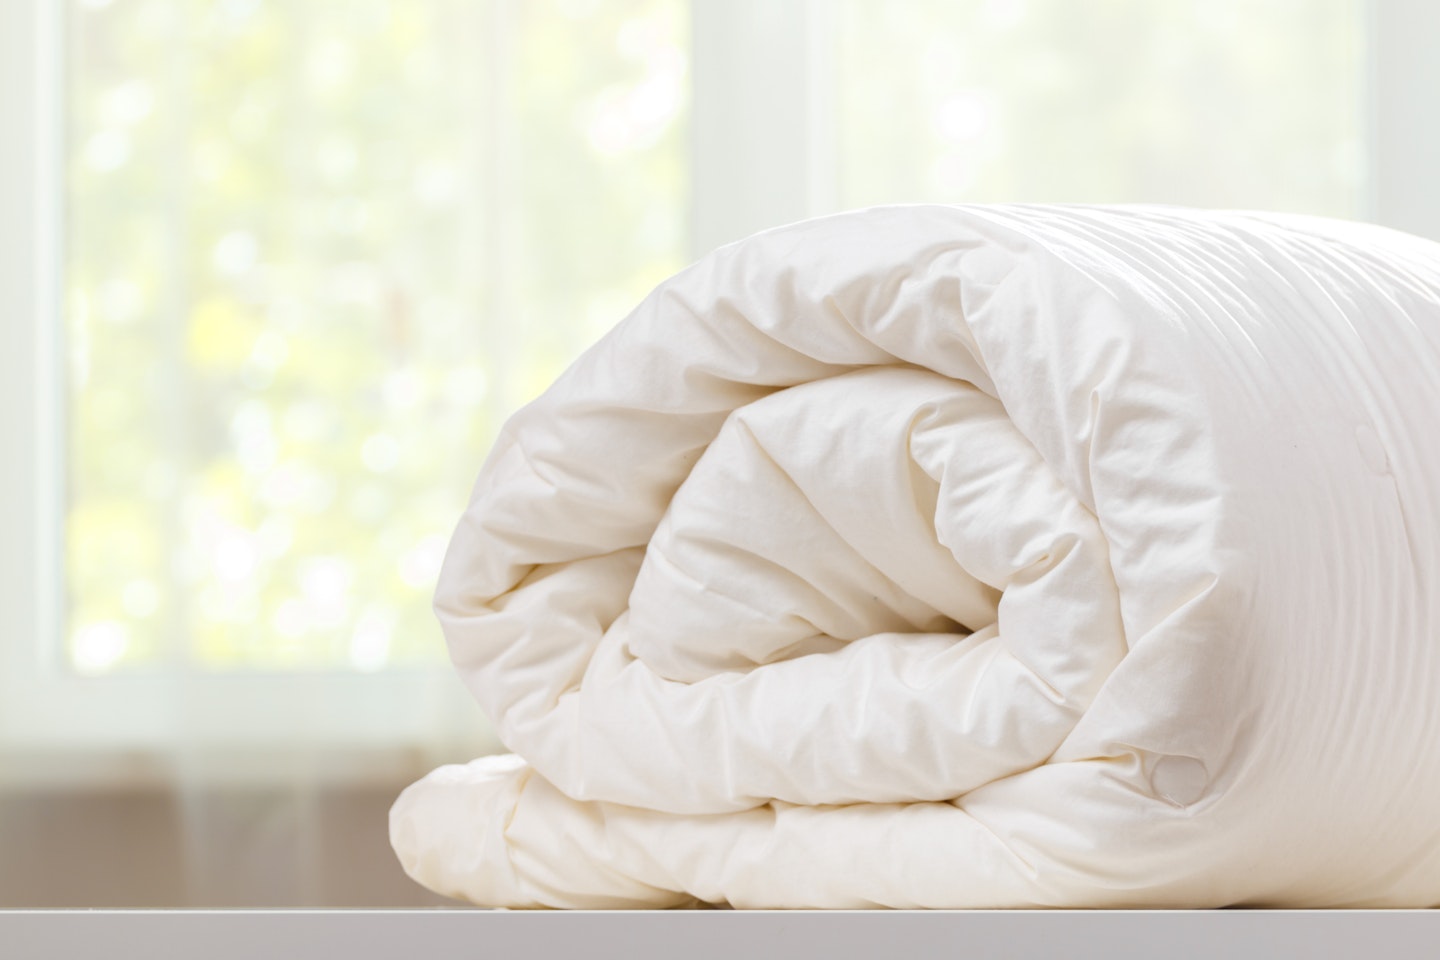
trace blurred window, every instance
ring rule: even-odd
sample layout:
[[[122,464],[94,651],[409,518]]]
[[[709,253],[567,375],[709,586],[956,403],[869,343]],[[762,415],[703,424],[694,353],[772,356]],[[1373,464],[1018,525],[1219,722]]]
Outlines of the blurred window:
[[[207,670],[352,668],[366,670],[444,659],[428,600],[447,540],[496,427],[655,284],[684,264],[686,249],[687,12],[681,0],[486,3],[469,0],[80,0],[71,6],[66,88],[68,225],[63,272],[69,408],[65,545],[67,656],[77,672],[102,675],[174,660]]]
[[[34,150],[0,154],[0,195],[27,213],[0,221],[2,306],[20,344],[0,372],[39,412],[0,411],[0,434],[38,470],[0,478],[12,522],[41,532],[0,546],[22,643],[0,650],[0,734],[64,736],[164,741],[178,724],[264,739],[243,705],[272,698],[265,731],[289,730],[302,713],[334,735],[371,736],[411,742],[435,728],[403,725],[437,701],[433,686],[404,684],[405,675],[452,680],[428,601],[446,543],[497,427],[659,282],[714,245],[776,223],[884,201],[1151,201],[1396,219],[1438,208],[1431,177],[1380,173],[1418,169],[1435,130],[1424,78],[1434,59],[1413,48],[1435,8],[1410,0],[597,0],[68,0],[59,19],[44,0],[0,6],[0,25],[41,39],[7,46],[20,86],[0,89],[0,109]]]
[[[839,54],[837,60],[840,201],[850,207],[906,197],[950,197],[976,201],[1161,202],[1199,206],[1283,210],[1341,217],[1361,217],[1365,202],[1366,3],[1354,0],[1127,0],[1083,4],[1070,0],[908,0],[898,3],[844,0],[837,5]]]
[[[465,490],[499,422],[687,257],[688,4],[675,0],[471,2],[464,0],[76,0],[70,14],[67,98],[68,232],[64,267],[68,392],[67,655],[76,671],[106,674],[172,658],[205,669],[381,668],[440,656],[427,598]],[[838,208],[899,200],[1163,200],[1357,215],[1362,198],[1362,11],[1357,0],[1119,0],[1101,5],[1054,0],[845,0],[821,7],[829,64],[835,149],[813,151],[836,190],[818,203]]]

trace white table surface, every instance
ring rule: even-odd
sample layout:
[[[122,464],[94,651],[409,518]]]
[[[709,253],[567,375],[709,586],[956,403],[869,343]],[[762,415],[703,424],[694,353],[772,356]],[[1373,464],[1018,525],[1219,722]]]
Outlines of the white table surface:
[[[463,910],[420,911],[0,911],[0,956],[10,960],[75,957],[220,960],[283,957],[332,957],[355,960],[384,957],[412,957],[435,960],[469,957],[534,958],[676,958],[682,960],[789,958],[1023,958],[1184,960],[1188,958],[1440,958],[1440,911],[1051,911],[821,912],[799,911],[527,912]]]

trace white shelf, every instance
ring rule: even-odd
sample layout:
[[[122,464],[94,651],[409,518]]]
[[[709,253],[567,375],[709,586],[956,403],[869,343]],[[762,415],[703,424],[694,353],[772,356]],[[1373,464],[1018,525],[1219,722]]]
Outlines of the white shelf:
[[[387,957],[480,957],[584,960],[661,958],[762,960],[813,956],[833,960],[852,958],[1064,958],[1068,960],[1147,958],[1338,958],[1342,957],[1433,958],[1440,955],[1440,911],[1072,911],[876,912],[745,911],[625,912],[518,912],[439,909],[427,911],[92,911],[0,912],[0,951],[8,959],[102,956],[108,960],[184,958],[341,957],[352,960]]]

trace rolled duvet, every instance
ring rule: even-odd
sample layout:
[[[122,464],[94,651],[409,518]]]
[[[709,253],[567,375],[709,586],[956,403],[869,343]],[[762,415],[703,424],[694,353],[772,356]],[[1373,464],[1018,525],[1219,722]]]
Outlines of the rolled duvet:
[[[435,600],[454,663],[513,754],[440,768],[406,790],[391,811],[391,841],[407,873],[428,888],[482,905],[518,907],[1201,907],[1226,905],[1411,907],[1440,905],[1440,245],[1377,227],[1304,217],[1146,207],[920,205],[876,208],[781,227],[720,249],[666,282],[502,430],[448,550]]]

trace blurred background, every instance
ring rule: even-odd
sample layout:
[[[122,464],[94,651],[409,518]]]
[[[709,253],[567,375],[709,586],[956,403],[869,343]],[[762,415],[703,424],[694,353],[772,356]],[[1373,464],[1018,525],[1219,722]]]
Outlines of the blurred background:
[[[656,284],[707,250],[766,226],[862,205],[923,201],[1140,201],[1282,210],[1372,220],[1440,237],[1440,73],[1424,44],[1440,33],[1440,7],[1417,0],[117,0],[0,0],[0,325],[0,519],[0,907],[403,906],[442,902],[407,882],[389,853],[384,814],[397,791],[435,765],[500,749],[449,667],[428,599],[447,540],[496,429]]]

